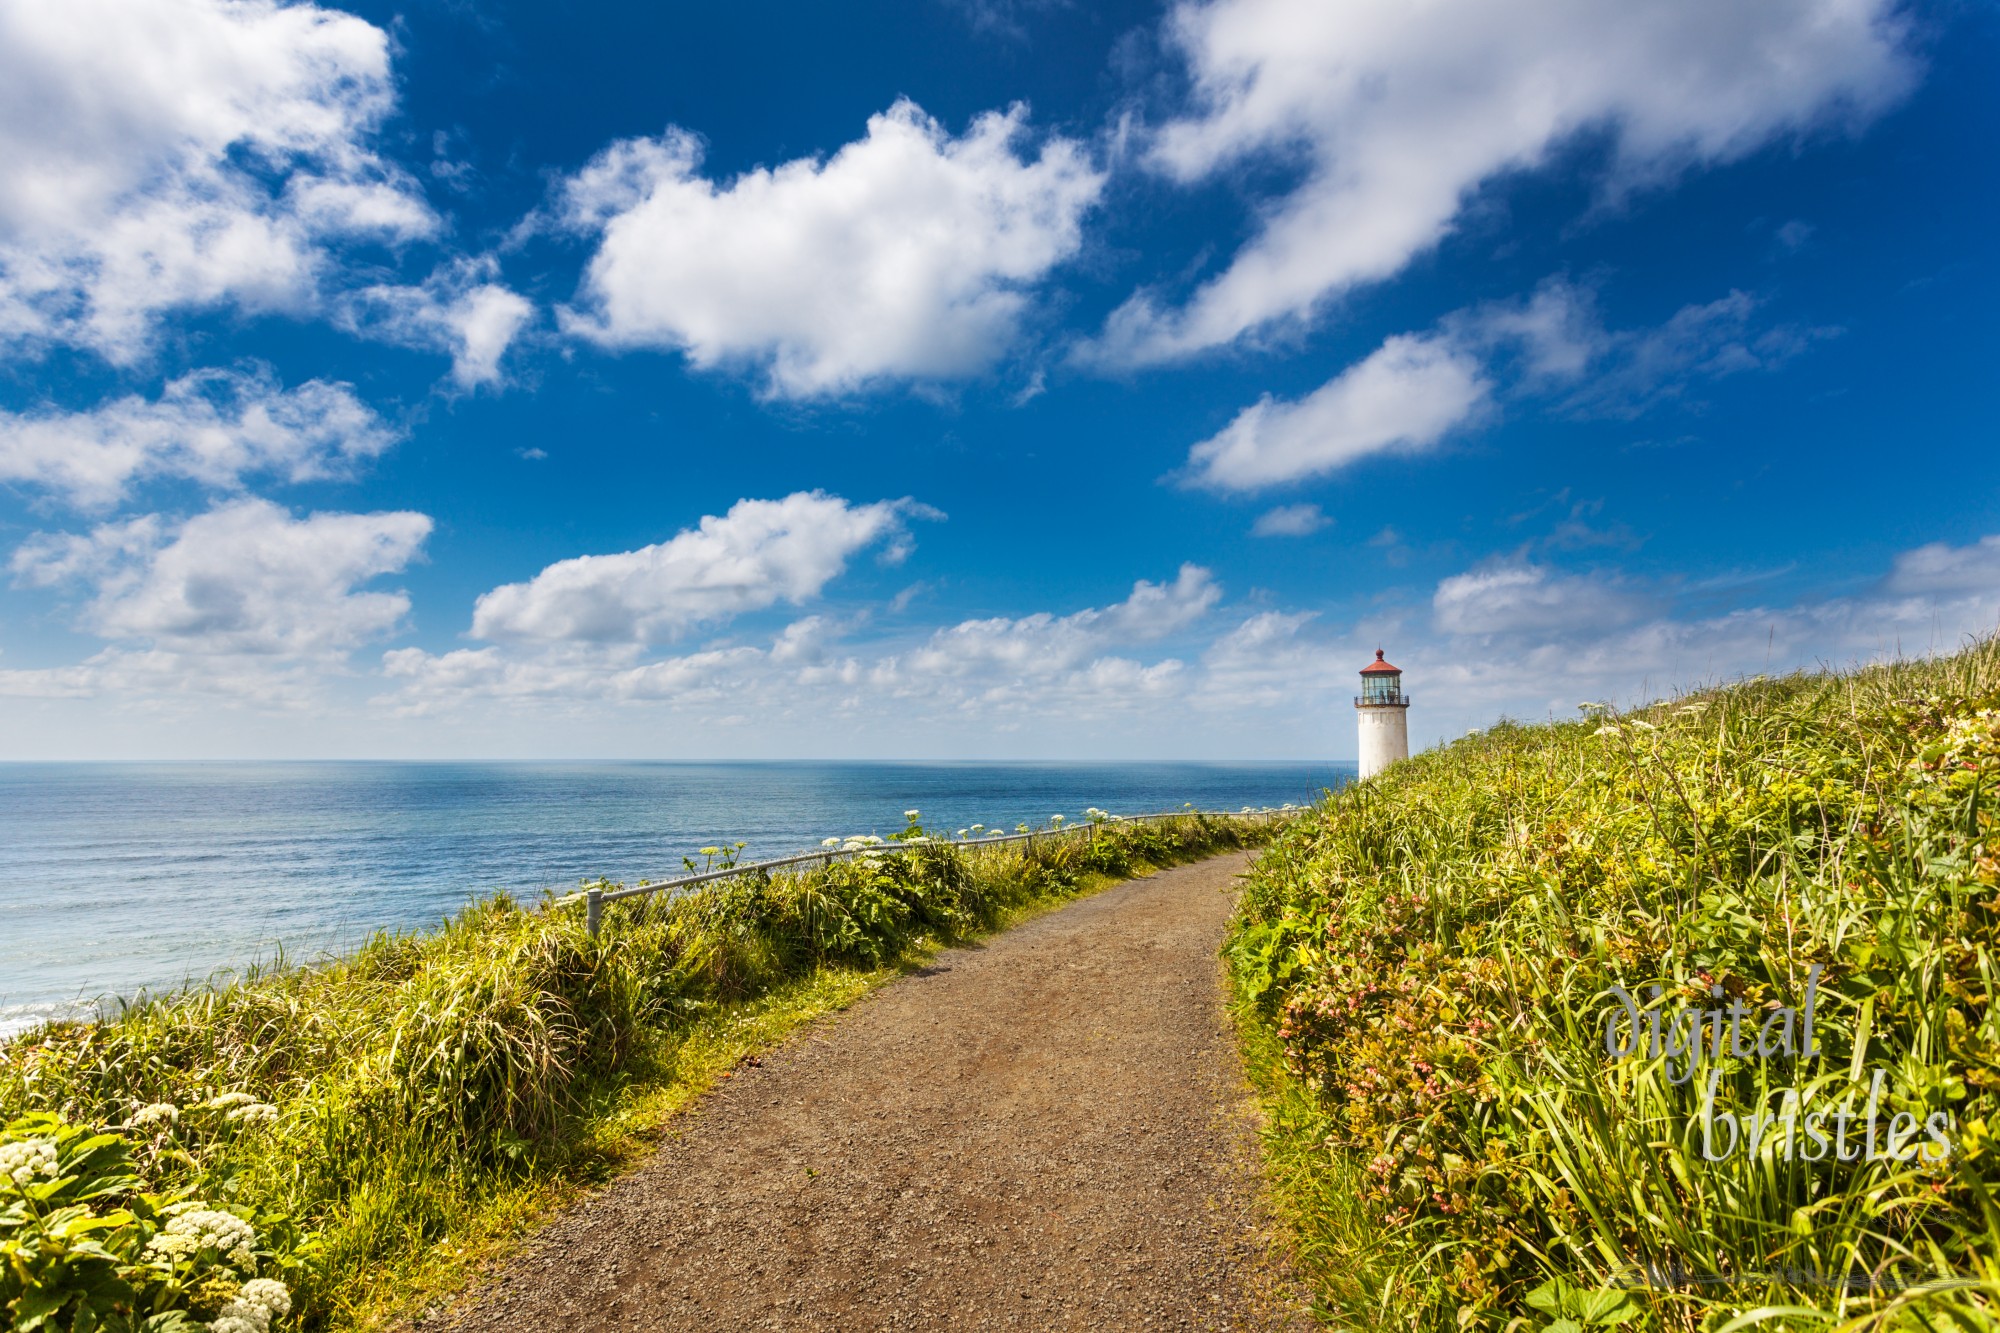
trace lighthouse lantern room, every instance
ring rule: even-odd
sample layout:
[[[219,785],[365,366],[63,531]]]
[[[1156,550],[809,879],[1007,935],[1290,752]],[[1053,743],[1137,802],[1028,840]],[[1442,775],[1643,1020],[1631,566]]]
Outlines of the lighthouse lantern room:
[[[1401,690],[1401,670],[1385,661],[1383,651],[1378,648],[1374,660],[1361,671],[1362,691],[1355,699],[1359,730],[1359,779],[1366,780],[1395,762],[1409,757],[1407,711],[1411,701]]]

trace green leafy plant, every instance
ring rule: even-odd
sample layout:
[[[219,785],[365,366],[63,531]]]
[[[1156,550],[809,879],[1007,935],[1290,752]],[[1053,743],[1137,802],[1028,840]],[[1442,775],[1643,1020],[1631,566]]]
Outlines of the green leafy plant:
[[[1747,683],[1624,713],[1593,702],[1579,722],[1499,726],[1422,755],[1334,796],[1272,841],[1244,892],[1227,953],[1274,1125],[1270,1159],[1328,1317],[1375,1329],[1584,1328],[1608,1319],[1649,1329],[2000,1327],[2000,1165],[1989,1132],[2000,1103],[2000,646],[1988,641],[1947,659]],[[1607,1053],[1614,985],[1635,996],[1641,1026],[1694,1009],[1736,1007],[1756,1020],[1801,1003],[1812,977],[1819,1058],[1716,1049],[1689,1079],[1668,1059]],[[1937,1124],[1948,1154],[1813,1161],[1783,1120],[1789,1106],[1864,1119],[1873,1099],[1880,1126]]]
[[[216,1333],[265,1333],[291,1310],[290,1288],[269,1274],[298,1266],[299,1254],[273,1252],[271,1242],[286,1231],[281,1219],[262,1218],[249,1209],[220,1207],[188,1196],[185,1191],[150,1193],[135,1170],[133,1144],[119,1133],[96,1133],[46,1112],[19,1117],[0,1131],[0,1308],[20,1333],[61,1330],[65,1333],[165,1333],[204,1326]],[[139,1125],[170,1123],[156,1114]]]

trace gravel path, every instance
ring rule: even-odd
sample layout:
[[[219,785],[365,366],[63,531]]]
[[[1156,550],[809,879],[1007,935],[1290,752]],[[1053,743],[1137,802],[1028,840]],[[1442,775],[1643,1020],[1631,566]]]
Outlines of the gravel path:
[[[1124,883],[967,949],[955,949],[748,1065],[678,1122],[655,1158],[548,1226],[524,1253],[450,1314],[462,1330],[1305,1329],[1258,1206],[1254,1129],[1222,996],[1218,951],[1241,853]]]

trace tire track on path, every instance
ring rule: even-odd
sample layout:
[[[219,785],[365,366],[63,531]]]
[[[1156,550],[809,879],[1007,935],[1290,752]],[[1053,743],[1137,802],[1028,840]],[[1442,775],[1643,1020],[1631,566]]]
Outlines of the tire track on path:
[[[656,1156],[550,1226],[450,1315],[461,1330],[1305,1329],[1259,1206],[1255,1138],[1216,956],[1245,854],[1231,854],[1119,885],[970,947],[954,949],[840,1014],[804,1030],[675,1121]]]

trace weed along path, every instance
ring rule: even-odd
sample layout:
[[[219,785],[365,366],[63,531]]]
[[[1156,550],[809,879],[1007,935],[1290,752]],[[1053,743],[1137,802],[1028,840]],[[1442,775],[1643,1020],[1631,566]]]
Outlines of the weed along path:
[[[556,1221],[442,1321],[461,1330],[1305,1329],[1259,1207],[1255,1141],[1216,955],[1244,854],[1230,854],[1116,886],[969,948],[956,949],[745,1066],[674,1126],[656,1157]]]

